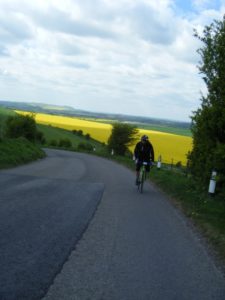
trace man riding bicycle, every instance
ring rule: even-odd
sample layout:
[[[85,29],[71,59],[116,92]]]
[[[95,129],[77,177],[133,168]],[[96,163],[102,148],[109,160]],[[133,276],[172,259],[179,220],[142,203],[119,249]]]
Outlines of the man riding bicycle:
[[[141,141],[140,141],[136,144],[134,152],[134,156],[136,163],[136,185],[138,185],[140,169],[143,163],[143,162],[147,162],[146,168],[146,172],[149,172],[150,170],[150,166],[154,160],[154,150],[152,145],[150,141],[149,140],[147,135],[143,135],[141,138]]]

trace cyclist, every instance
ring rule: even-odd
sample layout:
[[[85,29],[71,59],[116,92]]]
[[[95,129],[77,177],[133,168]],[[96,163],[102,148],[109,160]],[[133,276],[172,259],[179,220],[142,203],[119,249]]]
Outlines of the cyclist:
[[[146,172],[149,172],[150,170],[150,166],[154,160],[154,150],[152,145],[150,141],[149,140],[147,135],[143,135],[141,138],[141,141],[138,142],[135,147],[134,154],[134,158],[136,162],[136,185],[138,185],[139,175],[140,169],[144,161],[148,163],[146,166]]]

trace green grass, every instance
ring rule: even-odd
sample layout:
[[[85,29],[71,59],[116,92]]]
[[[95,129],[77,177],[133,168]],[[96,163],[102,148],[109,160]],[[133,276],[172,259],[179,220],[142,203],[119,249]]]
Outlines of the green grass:
[[[45,155],[44,151],[39,147],[23,138],[19,138],[17,139],[1,139],[0,142],[0,168],[7,168],[16,166],[36,160],[40,158],[43,158]]]
[[[46,139],[47,143],[54,139],[57,140],[63,139],[67,138],[70,139],[73,146],[73,147],[77,147],[78,144],[82,142],[85,142],[90,143],[97,148],[102,147],[102,144],[90,138],[89,140],[87,139],[83,136],[81,137],[75,134],[74,134],[70,131],[59,128],[54,127],[45,125],[37,124],[37,128],[43,133]]]
[[[44,134],[46,141],[46,146],[50,146],[52,140],[54,140],[58,143],[60,140],[64,139],[68,139],[71,141],[73,150],[78,150],[79,144],[83,143],[84,144],[88,144],[92,146],[92,148],[95,148],[96,150],[101,152],[104,147],[103,144],[91,138],[88,139],[84,136],[79,136],[76,134],[74,134],[70,131],[59,128],[56,128],[56,127],[37,124],[37,128]]]

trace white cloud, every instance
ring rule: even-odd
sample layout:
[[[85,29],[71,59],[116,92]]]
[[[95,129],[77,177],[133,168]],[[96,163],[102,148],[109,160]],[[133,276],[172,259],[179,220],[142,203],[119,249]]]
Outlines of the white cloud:
[[[192,0],[193,5],[196,9],[200,10],[205,9],[212,3],[212,0]]]
[[[208,8],[206,1],[194,1],[198,11],[188,12],[187,17],[178,14],[174,9],[174,1],[160,0],[88,0],[84,1],[66,0],[36,0],[32,1],[24,0],[0,0],[0,60],[1,70],[7,70],[7,74],[0,70],[0,99],[47,102],[68,104],[81,109],[143,115],[184,120],[188,120],[191,113],[199,105],[200,91],[205,88],[196,67],[199,58],[195,50],[200,47],[199,41],[193,37],[193,28],[201,29],[215,18],[221,18],[224,8],[221,4],[220,9]],[[205,8],[200,10],[200,5]]]

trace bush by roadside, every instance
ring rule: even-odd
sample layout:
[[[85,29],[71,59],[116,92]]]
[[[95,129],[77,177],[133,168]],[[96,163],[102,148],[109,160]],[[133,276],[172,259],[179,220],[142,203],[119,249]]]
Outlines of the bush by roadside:
[[[5,126],[5,136],[9,138],[14,138],[23,137],[30,141],[34,142],[36,140],[36,136],[37,132],[36,123],[33,116],[31,115],[24,116],[22,115],[18,115],[14,116],[9,116],[6,121]]]
[[[89,152],[93,151],[93,146],[89,143],[81,142],[83,143],[79,143],[77,148],[79,152],[80,151],[85,151]]]
[[[71,143],[70,139],[66,138],[62,139],[60,139],[58,145],[60,148],[71,148],[72,147],[72,143]]]

